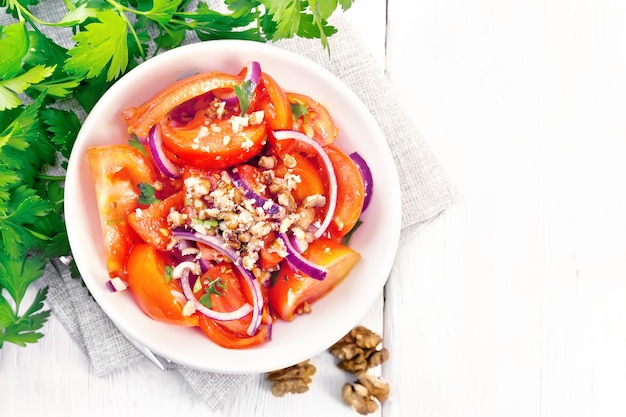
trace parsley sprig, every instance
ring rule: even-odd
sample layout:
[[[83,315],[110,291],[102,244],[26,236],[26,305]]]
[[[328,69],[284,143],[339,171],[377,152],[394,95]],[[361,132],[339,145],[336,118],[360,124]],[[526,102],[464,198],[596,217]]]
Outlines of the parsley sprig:
[[[0,17],[0,143],[0,349],[5,342],[24,346],[42,338],[41,329],[50,314],[44,308],[47,288],[38,289],[33,297],[27,297],[27,289],[43,275],[46,260],[70,254],[63,214],[64,184],[63,171],[84,117],[114,81],[141,62],[163,50],[180,46],[191,34],[201,40],[222,39],[243,39],[264,42],[297,36],[319,39],[324,48],[329,49],[328,38],[337,31],[327,21],[336,10],[348,10],[354,0],[223,0],[224,10],[214,10],[204,2],[183,0],[64,0],[65,14],[59,21],[47,21],[38,16],[39,0],[0,0],[0,7],[6,14]],[[67,45],[60,45],[47,35],[51,30],[66,31]],[[79,275],[72,264],[74,275]]]
[[[199,298],[199,302],[208,308],[212,308],[212,304],[211,295],[222,296],[227,290],[227,284],[221,277],[217,277],[209,282],[204,289],[205,293]]]

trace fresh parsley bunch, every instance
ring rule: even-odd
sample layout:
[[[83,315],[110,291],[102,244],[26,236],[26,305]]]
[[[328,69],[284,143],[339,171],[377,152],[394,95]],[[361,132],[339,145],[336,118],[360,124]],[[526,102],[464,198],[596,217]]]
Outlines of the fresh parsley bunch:
[[[38,0],[0,0],[0,4],[11,23],[0,27],[0,349],[6,341],[22,346],[38,341],[43,335],[40,331],[51,313],[44,306],[48,288],[39,289],[32,300],[25,300],[27,289],[43,275],[47,259],[70,255],[63,213],[63,175],[50,175],[55,172],[62,173],[81,125],[81,116],[87,113],[115,80],[132,68],[160,51],[181,45],[191,33],[201,40],[222,39],[243,39],[264,42],[297,36],[319,39],[323,47],[328,49],[328,37],[337,31],[326,21],[337,9],[348,10],[354,0],[224,0],[220,12],[206,3],[187,0],[67,0],[63,2],[67,12],[59,21],[44,21],[38,14]],[[59,44],[45,34],[46,28],[68,31],[72,44],[68,47]]]

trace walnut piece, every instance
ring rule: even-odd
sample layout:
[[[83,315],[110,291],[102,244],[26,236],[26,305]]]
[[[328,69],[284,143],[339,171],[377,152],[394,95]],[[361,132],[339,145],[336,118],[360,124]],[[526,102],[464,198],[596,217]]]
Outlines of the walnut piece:
[[[272,382],[272,393],[274,396],[281,397],[288,393],[303,393],[308,391],[312,378],[316,371],[315,367],[308,359],[302,362],[286,368],[270,372],[267,375],[267,379]]]
[[[358,378],[358,382],[366,388],[370,394],[374,396],[378,401],[382,403],[388,399],[390,393],[390,389],[389,385],[384,378],[375,376],[367,373],[361,373]]]
[[[340,360],[337,365],[341,369],[354,374],[358,374],[371,368],[378,366],[387,360],[389,356],[389,351],[385,348],[379,348],[382,342],[382,337],[364,326],[357,326],[332,346],[329,349],[331,353]]]
[[[377,377],[366,373],[361,373],[353,384],[345,384],[342,389],[342,397],[345,403],[349,405],[360,414],[365,415],[376,412],[379,408],[379,404],[387,399],[390,391],[388,383],[381,377]]]

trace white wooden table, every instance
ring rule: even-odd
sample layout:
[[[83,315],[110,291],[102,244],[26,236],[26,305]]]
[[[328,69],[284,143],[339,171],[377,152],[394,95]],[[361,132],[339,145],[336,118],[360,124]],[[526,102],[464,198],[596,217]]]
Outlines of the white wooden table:
[[[626,190],[626,3],[622,0],[359,0],[348,14],[393,82],[412,117],[462,193],[464,198],[401,249],[385,296],[363,321],[383,334],[392,358],[382,367],[393,395],[377,416],[626,416]],[[103,379],[92,375],[88,360],[75,345],[54,317],[45,328],[46,338],[25,349],[9,345],[0,350],[0,415],[109,416],[213,415],[187,390],[181,380],[148,364]],[[315,358],[318,370],[309,393],[274,399],[262,379],[249,386],[221,416],[357,416],[341,402],[339,390],[344,378],[327,354]]]

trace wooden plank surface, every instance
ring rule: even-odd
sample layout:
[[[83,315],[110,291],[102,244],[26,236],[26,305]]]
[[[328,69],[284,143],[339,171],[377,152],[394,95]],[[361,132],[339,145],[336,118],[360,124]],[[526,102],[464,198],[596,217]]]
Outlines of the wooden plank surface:
[[[389,1],[387,70],[408,110],[463,194],[463,199],[400,253],[407,263],[397,270],[386,300],[385,329],[392,356],[384,372],[393,381],[394,397],[382,414],[391,416],[626,416],[623,394],[626,390],[626,270],[625,207],[626,149],[626,78],[626,2],[618,1],[502,0],[422,0],[414,2]],[[409,66],[406,56],[412,55],[414,64]]]

